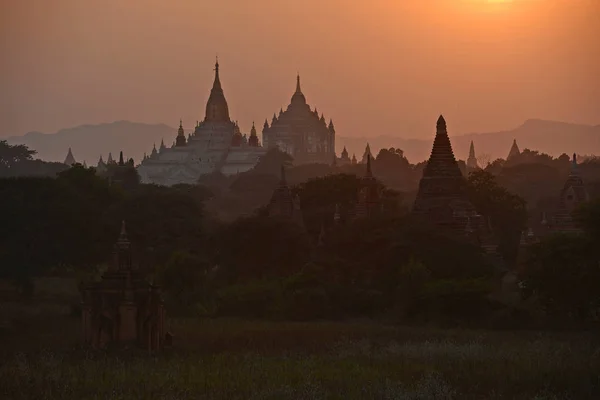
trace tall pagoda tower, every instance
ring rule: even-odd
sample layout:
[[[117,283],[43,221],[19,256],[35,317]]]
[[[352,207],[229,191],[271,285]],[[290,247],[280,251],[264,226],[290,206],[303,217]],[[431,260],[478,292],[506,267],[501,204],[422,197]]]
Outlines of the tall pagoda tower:
[[[466,165],[468,169],[473,170],[478,169],[478,165],[477,160],[475,154],[475,150],[473,141],[471,141],[470,145],[469,156],[467,160]]]
[[[437,122],[437,129],[430,158],[427,163],[420,183],[418,193],[413,208],[413,214],[424,216],[434,224],[450,228],[464,230],[471,218],[476,216],[475,209],[468,199],[466,192],[466,180],[460,170],[452,149],[444,117],[440,116]]]

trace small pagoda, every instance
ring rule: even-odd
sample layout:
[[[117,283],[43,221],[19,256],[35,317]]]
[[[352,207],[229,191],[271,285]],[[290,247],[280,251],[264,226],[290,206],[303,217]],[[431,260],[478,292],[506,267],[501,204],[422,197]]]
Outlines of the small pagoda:
[[[99,282],[86,283],[80,286],[82,298],[82,332],[84,344],[95,349],[102,349],[116,347],[137,347],[153,351],[158,350],[171,343],[171,335],[165,332],[165,310],[159,287],[146,282],[140,270],[132,262],[132,256],[131,245],[128,239],[124,222],[123,222],[120,235],[114,247],[114,260]]]
[[[423,175],[412,211],[414,215],[422,216],[435,225],[465,232],[476,227],[479,223],[479,218],[474,207],[468,199],[466,191],[467,183],[459,168],[458,164],[455,158],[447,131],[446,122],[441,115],[437,122],[437,127],[431,155],[424,170]]]
[[[358,193],[358,200],[356,205],[355,216],[357,219],[371,217],[379,213],[382,208],[380,186],[373,175],[371,167],[371,158],[370,154],[367,154],[366,171],[365,176],[361,179],[359,192]]]
[[[281,178],[278,186],[274,191],[268,206],[268,216],[273,217],[282,218],[291,220],[303,226],[303,219],[300,206],[300,201],[298,195],[293,196],[292,191],[288,185],[285,172],[285,167],[281,166]]]
[[[571,232],[576,233],[582,231],[573,218],[572,214],[581,204],[590,200],[590,197],[584,182],[579,172],[576,154],[573,154],[570,173],[560,193],[558,205],[550,228],[552,231],[567,232]]]

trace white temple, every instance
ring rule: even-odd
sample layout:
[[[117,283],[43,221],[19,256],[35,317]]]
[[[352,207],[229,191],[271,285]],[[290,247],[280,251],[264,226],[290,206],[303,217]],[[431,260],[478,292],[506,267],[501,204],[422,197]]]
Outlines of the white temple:
[[[137,168],[142,183],[151,183],[169,186],[182,183],[195,184],[201,175],[219,172],[225,175],[232,175],[250,170],[267,151],[259,143],[254,124],[249,137],[242,134],[237,123],[230,120],[228,107],[219,78],[219,66],[218,61],[215,66],[215,75],[213,87],[206,105],[205,118],[196,125],[194,132],[186,138],[181,120],[175,143],[170,147],[165,146],[163,142],[157,151],[155,145],[150,155],[144,158]]]

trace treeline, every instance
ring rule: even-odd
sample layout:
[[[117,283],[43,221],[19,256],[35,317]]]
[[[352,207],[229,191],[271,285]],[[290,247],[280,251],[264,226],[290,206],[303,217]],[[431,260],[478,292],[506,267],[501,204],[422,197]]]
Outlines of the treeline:
[[[558,321],[562,324],[593,324],[600,301],[598,251],[600,239],[600,203],[586,204],[576,215],[585,232],[581,235],[561,236],[551,235],[525,249],[520,242],[529,220],[526,201],[499,184],[503,176],[479,169],[468,176],[469,199],[490,222],[500,255],[487,254],[481,247],[413,219],[409,214],[410,196],[379,181],[385,210],[376,218],[358,221],[351,218],[364,165],[337,167],[318,165],[289,168],[287,178],[302,204],[303,224],[267,217],[262,207],[249,207],[247,215],[226,222],[207,210],[211,202],[233,196],[244,199],[244,193],[261,192],[263,207],[279,181],[280,166],[292,161],[281,152],[269,152],[253,171],[231,178],[215,175],[202,177],[202,184],[167,187],[140,184],[128,166],[100,177],[93,168],[76,165],[51,178],[20,178],[0,179],[0,198],[3,214],[0,236],[0,277],[16,283],[28,296],[36,289],[31,285],[33,276],[52,274],[78,274],[88,279],[97,278],[110,260],[122,219],[126,221],[135,259],[150,279],[163,285],[170,315],[185,314],[205,317],[230,316],[293,319],[336,318],[383,315],[402,320],[455,324],[521,326],[540,321]],[[388,151],[386,164],[374,162],[374,171],[379,178],[383,165],[404,168],[408,165],[397,152]],[[332,219],[337,205],[340,212],[339,222]],[[515,277],[512,285],[505,284],[509,275]]]

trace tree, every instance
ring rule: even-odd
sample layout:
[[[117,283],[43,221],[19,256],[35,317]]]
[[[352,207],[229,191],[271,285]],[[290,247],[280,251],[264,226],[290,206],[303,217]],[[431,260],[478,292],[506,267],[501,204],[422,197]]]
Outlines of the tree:
[[[520,197],[511,193],[503,187],[498,184],[495,177],[487,171],[481,170],[476,170],[469,175],[468,184],[468,194],[471,201],[479,213],[485,218],[489,218],[496,237],[499,242],[499,250],[506,261],[513,263],[516,261],[519,242],[522,232],[526,229],[527,217],[526,202]]]
[[[289,168],[292,164],[294,158],[287,153],[280,150],[276,147],[269,149],[265,155],[261,157],[259,161],[254,167],[251,171],[254,173],[266,174],[270,174],[274,175],[279,176],[280,172],[282,166]]]
[[[217,261],[229,281],[236,282],[249,280],[287,276],[300,270],[307,261],[310,254],[310,241],[305,231],[299,226],[291,221],[276,218],[255,216],[242,218],[235,221],[219,233]]]
[[[18,164],[23,162],[32,160],[34,155],[35,155],[37,151],[29,149],[26,145],[10,145],[4,140],[0,140],[0,168],[5,169],[9,169],[13,168]]]
[[[526,263],[525,269],[521,275],[525,297],[536,296],[549,316],[556,316],[572,319],[580,323],[588,321],[594,314],[600,305],[600,268],[594,243],[585,236],[568,234],[556,234],[546,238],[530,249],[530,256]]]

